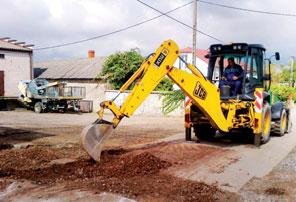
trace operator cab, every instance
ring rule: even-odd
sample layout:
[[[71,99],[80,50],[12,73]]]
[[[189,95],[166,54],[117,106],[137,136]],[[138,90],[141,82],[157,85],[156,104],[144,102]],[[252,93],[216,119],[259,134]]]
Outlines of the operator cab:
[[[207,77],[210,80],[218,86],[221,81],[223,73],[228,64],[228,58],[234,58],[235,64],[241,66],[244,71],[244,75],[241,79],[241,85],[239,90],[238,95],[234,96],[228,91],[224,91],[222,86],[221,93],[221,99],[237,98],[245,100],[254,99],[254,94],[255,88],[261,87],[268,91],[270,86],[270,62],[267,66],[265,63],[265,49],[262,45],[256,44],[236,43],[228,45],[215,44],[210,46],[210,51],[208,56],[209,60],[209,65]],[[279,59],[279,55],[280,54],[276,53],[276,59]]]

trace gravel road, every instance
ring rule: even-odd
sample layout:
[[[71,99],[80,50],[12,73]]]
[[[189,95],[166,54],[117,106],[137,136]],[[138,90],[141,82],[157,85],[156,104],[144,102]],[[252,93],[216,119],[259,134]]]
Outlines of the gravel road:
[[[23,110],[22,112],[0,112],[0,156],[2,160],[0,164],[0,200],[21,201],[25,199],[29,201],[42,201],[46,200],[61,201],[65,198],[72,201],[81,201],[84,195],[96,201],[102,199],[109,201],[130,201],[135,200],[152,201],[168,201],[174,199],[180,201],[195,201],[199,199],[210,201],[234,201],[262,199],[272,199],[295,200],[296,162],[296,139],[295,130],[283,137],[272,137],[270,142],[257,148],[244,141],[238,140],[220,139],[210,142],[197,143],[184,141],[184,132],[183,117],[142,117],[135,116],[123,120],[106,145],[103,164],[97,165],[93,163],[79,145],[79,135],[84,126],[96,120],[97,114],[37,114]],[[16,148],[9,148],[12,144]]]

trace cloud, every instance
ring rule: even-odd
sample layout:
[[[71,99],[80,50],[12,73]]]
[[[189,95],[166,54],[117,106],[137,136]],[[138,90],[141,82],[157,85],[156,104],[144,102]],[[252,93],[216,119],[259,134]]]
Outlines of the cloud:
[[[39,47],[54,45],[83,39],[107,33],[153,17],[160,14],[135,1],[113,0],[104,1],[100,0],[15,0],[13,1],[1,1],[0,14],[1,36],[8,36],[28,43],[32,43]],[[198,29],[210,34],[226,42],[238,42],[261,43],[269,50],[268,55],[275,51],[280,51],[285,63],[290,56],[296,54],[296,48],[294,40],[296,33],[296,18],[276,16],[245,12],[198,3]],[[137,47],[141,49],[141,53],[147,54],[155,50],[162,41],[170,38],[176,40],[180,47],[191,46],[192,36],[192,31],[166,17],[162,17],[156,20],[120,33],[81,44],[66,47],[34,52],[34,60],[46,60],[66,58],[86,57],[87,50],[92,49],[96,50],[96,55],[106,56],[119,50],[126,50]],[[291,13],[296,10],[296,2],[285,0],[278,1],[266,0],[252,0],[244,1],[222,0],[218,3],[252,9]],[[145,0],[145,2],[162,11],[167,11],[190,1],[187,0],[160,1]],[[170,14],[174,17],[190,25],[192,24],[192,4]],[[213,43],[217,41],[199,34],[197,43],[199,48],[206,49]]]

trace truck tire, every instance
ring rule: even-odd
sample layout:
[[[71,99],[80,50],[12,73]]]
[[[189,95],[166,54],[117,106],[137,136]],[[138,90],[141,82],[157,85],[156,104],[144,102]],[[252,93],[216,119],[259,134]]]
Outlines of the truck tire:
[[[287,112],[287,124],[285,133],[290,133],[292,130],[292,123],[291,116],[291,112],[289,109]]]
[[[191,127],[187,128],[189,127],[185,127],[185,140],[187,141],[191,141],[191,131],[192,131]]]
[[[209,125],[198,125],[194,127],[195,136],[196,136],[198,140],[211,140],[215,137],[216,133],[216,129],[213,128]]]
[[[255,146],[259,146],[268,142],[270,138],[271,124],[271,108],[268,103],[266,103],[263,108],[262,113],[261,133],[259,134],[254,134],[254,144]]]
[[[40,102],[36,102],[34,106],[34,112],[37,113],[41,113],[43,110],[43,104]]]
[[[272,129],[274,134],[276,134],[278,136],[282,136],[286,133],[288,124],[288,119],[287,114],[285,109],[283,109],[281,113],[281,115],[280,120],[276,121],[275,120],[274,127]]]

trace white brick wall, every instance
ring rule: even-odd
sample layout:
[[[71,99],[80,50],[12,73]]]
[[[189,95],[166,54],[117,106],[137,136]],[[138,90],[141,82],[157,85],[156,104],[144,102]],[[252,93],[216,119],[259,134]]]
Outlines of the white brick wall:
[[[17,87],[20,80],[30,80],[31,78],[30,54],[25,52],[19,52],[1,51],[0,49],[0,54],[4,54],[5,58],[4,59],[0,59],[0,71],[4,71],[4,96],[12,97],[19,96],[20,94]]]
[[[136,115],[147,115],[158,116],[162,116],[164,115],[162,111],[162,104],[163,94],[155,92],[152,92],[147,98],[134,113]],[[115,100],[115,104],[119,107],[121,106],[126,99],[129,94],[129,92],[124,92]],[[105,92],[105,96],[106,100],[110,100],[116,96],[118,92],[118,91],[113,90],[109,90]],[[184,109],[185,108],[181,107],[168,114],[170,116],[183,116],[184,114]]]
[[[85,82],[65,81],[67,82],[67,86],[71,86],[84,87],[86,88],[86,95],[85,100],[89,100],[93,101],[93,111],[96,112],[99,110],[99,103],[105,100],[105,96],[106,84],[98,84],[94,82]]]

